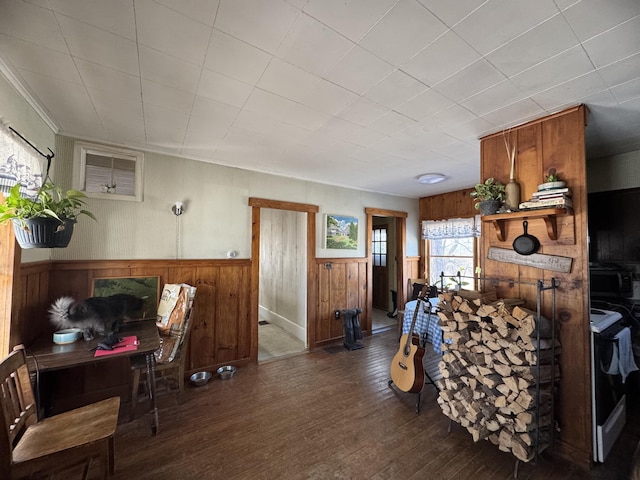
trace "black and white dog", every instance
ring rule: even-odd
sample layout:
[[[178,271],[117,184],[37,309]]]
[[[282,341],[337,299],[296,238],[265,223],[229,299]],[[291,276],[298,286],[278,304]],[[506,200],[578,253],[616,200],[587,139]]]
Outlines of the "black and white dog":
[[[71,297],[61,297],[54,302],[49,310],[51,322],[59,329],[77,328],[81,329],[85,340],[90,340],[97,336],[112,336],[119,331],[122,322],[131,313],[142,308],[144,301],[132,295],[126,294],[117,294],[107,297],[91,297],[79,302]]]

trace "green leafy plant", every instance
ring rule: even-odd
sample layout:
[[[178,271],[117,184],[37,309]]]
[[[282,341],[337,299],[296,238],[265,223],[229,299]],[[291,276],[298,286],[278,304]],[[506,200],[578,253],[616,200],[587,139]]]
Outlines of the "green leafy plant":
[[[446,283],[445,286],[449,290],[451,286],[455,285],[455,290],[460,290],[464,286],[468,286],[469,282],[465,280],[462,280],[462,275],[463,277],[466,269],[465,267],[458,267],[458,271],[456,276],[449,276],[449,282]]]
[[[479,202],[490,200],[495,200],[504,201],[505,197],[505,185],[491,177],[486,179],[484,183],[475,184],[474,190],[469,194],[474,200],[476,209],[479,209]]]
[[[556,172],[556,168],[550,168],[548,172],[548,175],[545,176],[545,182],[554,182],[559,181],[559,176]]]
[[[75,221],[79,215],[85,215],[96,221],[96,217],[92,213],[84,209],[86,195],[78,190],[65,190],[51,182],[47,182],[41,188],[35,198],[23,198],[20,193],[20,185],[16,184],[10,191],[4,202],[0,204],[0,223],[12,221],[25,229],[27,220],[40,217],[54,218],[62,222],[66,219]]]

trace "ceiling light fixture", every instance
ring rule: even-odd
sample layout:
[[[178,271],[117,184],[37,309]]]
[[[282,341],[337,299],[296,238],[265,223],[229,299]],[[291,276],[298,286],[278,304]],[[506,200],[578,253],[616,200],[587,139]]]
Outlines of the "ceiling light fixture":
[[[446,176],[442,174],[436,173],[427,173],[429,174],[424,174],[419,176],[417,179],[419,183],[424,184],[434,184],[439,183],[446,180]]]

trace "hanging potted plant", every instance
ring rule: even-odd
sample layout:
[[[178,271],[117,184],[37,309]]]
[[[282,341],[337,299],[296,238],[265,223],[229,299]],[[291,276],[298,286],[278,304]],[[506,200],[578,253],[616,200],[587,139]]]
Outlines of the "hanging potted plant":
[[[476,185],[470,195],[475,200],[475,208],[480,210],[482,215],[488,215],[495,214],[500,208],[505,198],[505,185],[493,178],[487,178],[484,183],[480,183]]]
[[[51,182],[47,182],[40,189],[34,198],[22,197],[20,193],[21,184],[16,184],[0,206],[0,223],[12,222],[17,240],[22,248],[64,248],[69,244],[78,215],[85,215],[95,220],[95,216],[90,212],[82,208],[85,204],[85,194],[76,190],[63,191],[60,187]]]

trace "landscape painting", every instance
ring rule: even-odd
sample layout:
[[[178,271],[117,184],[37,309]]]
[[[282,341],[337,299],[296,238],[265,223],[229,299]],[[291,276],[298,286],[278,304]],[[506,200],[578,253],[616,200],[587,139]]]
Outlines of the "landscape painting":
[[[159,298],[159,276],[152,276],[150,277],[122,277],[94,278],[93,283],[92,296],[97,297],[105,297],[117,294],[128,294],[140,298],[144,301],[142,308],[130,316],[131,319],[156,319],[157,309]]]
[[[326,233],[325,237],[327,249],[339,249],[356,250],[358,246],[358,219],[354,217],[328,214],[325,221]]]

